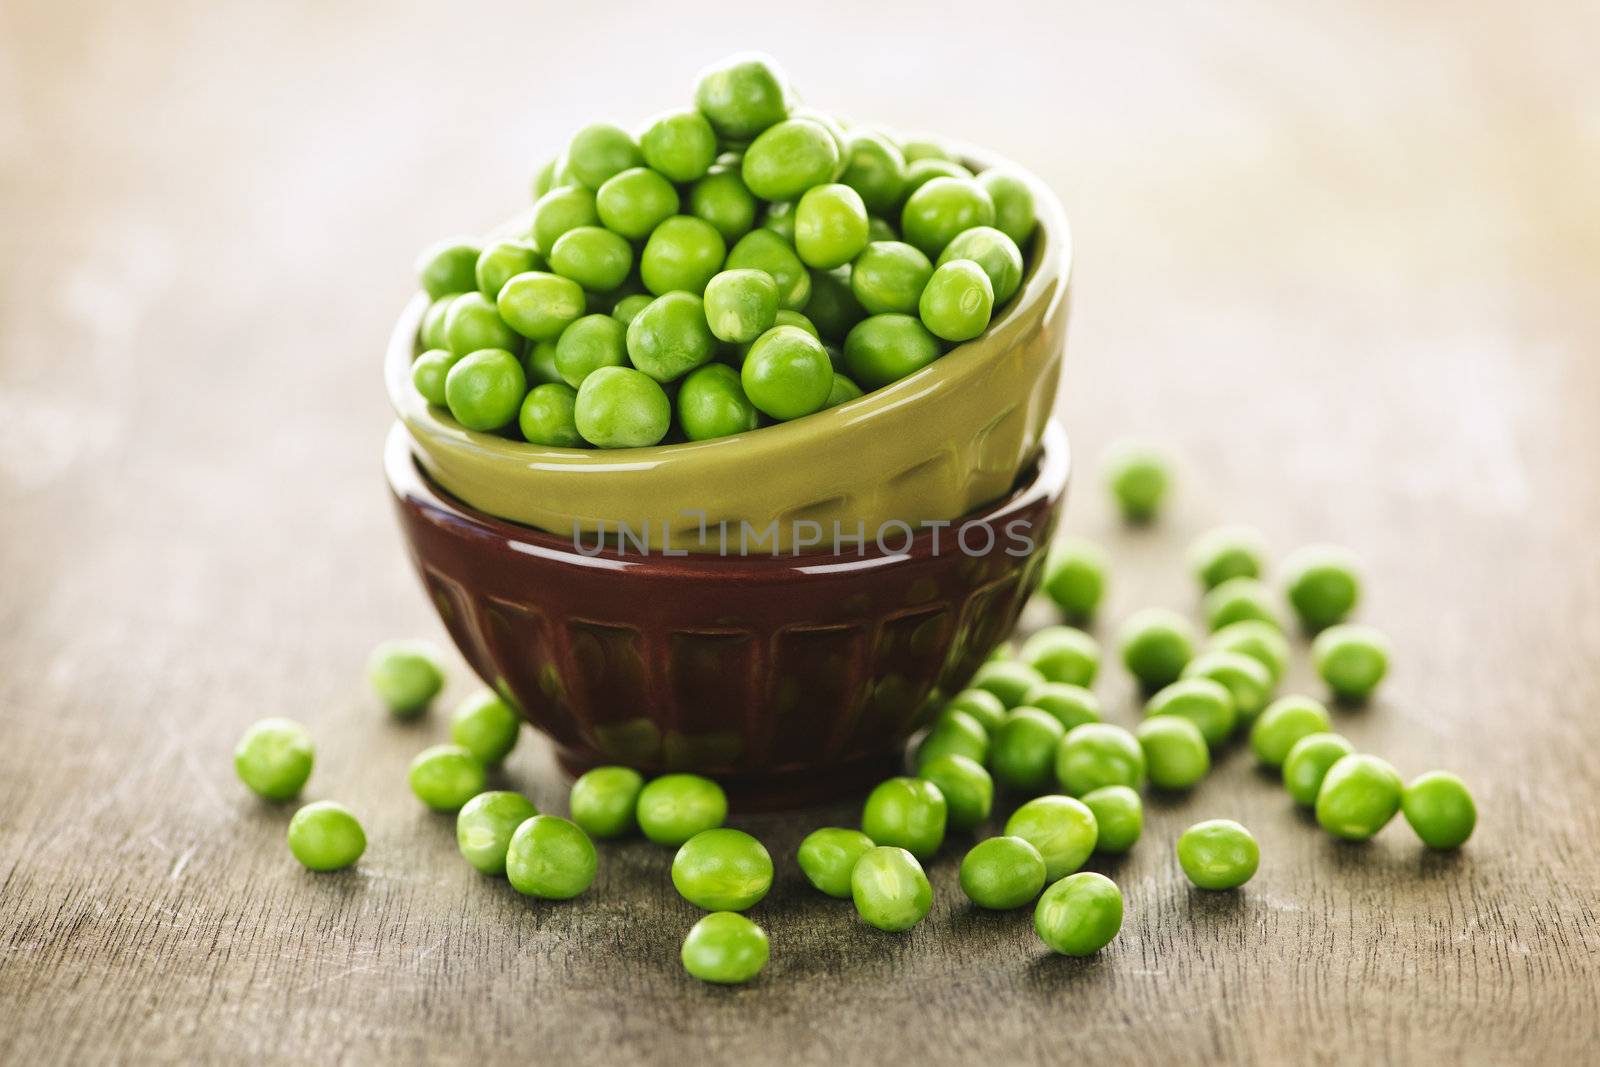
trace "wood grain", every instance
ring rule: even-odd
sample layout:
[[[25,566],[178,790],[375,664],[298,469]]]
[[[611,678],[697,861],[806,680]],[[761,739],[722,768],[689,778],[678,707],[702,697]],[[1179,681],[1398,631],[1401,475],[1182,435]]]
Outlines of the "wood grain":
[[[0,1062],[741,1062],[1286,1062],[1592,1062],[1600,1048],[1600,773],[1592,757],[1600,696],[1600,302],[1600,84],[1593,5],[1402,7],[1362,1],[1307,15],[1262,2],[1150,12],[1040,3],[958,19],[826,3],[805,10],[507,4],[406,13],[372,5],[159,2],[123,6],[14,0],[0,15],[0,959]],[[1281,552],[1312,539],[1347,543],[1368,561],[1371,594],[1361,616],[1393,635],[1397,666],[1380,702],[1338,714],[1338,728],[1409,774],[1446,766],[1470,780],[1481,802],[1480,832],[1460,855],[1426,856],[1400,824],[1359,848],[1324,837],[1236,750],[1187,802],[1153,804],[1145,842],[1106,871],[1125,888],[1129,919],[1114,946],[1086,962],[1047,957],[1023,914],[981,915],[961,902],[953,846],[933,866],[934,914],[907,936],[879,935],[801,885],[791,862],[756,913],[774,940],[770,969],[748,989],[704,989],[680,972],[676,949],[695,912],[669,889],[667,852],[637,842],[606,848],[595,891],[565,906],[529,903],[458,861],[449,820],[421,812],[402,784],[409,755],[444,734],[442,714],[413,727],[388,723],[361,690],[360,663],[382,637],[441,634],[402,559],[378,472],[386,415],[377,366],[415,249],[438,235],[485,226],[523,201],[525,174],[580,123],[602,115],[630,122],[683,99],[698,64],[751,44],[779,52],[815,103],[992,145],[1046,175],[1074,214],[1078,273],[1062,411],[1082,463],[1066,526],[1107,544],[1116,566],[1101,636],[1142,605],[1196,606],[1180,551],[1214,521],[1255,522]],[[247,723],[271,713],[301,718],[320,743],[310,798],[341,798],[365,818],[372,846],[358,870],[324,878],[297,870],[280,843],[289,812],[256,804],[231,777],[229,749]],[[1158,529],[1123,531],[1092,476],[1099,449],[1129,432],[1164,440],[1182,460],[1182,492]],[[1263,868],[1243,893],[1189,891],[1169,850],[1182,826],[1209,815],[1241,818],[1262,840]],[[560,811],[564,790],[544,749],[529,736],[504,777]],[[853,818],[851,808],[744,820],[783,859],[809,827]],[[1118,720],[1133,720],[1132,693],[1115,669],[1100,688]],[[1288,688],[1312,685],[1302,655]]]

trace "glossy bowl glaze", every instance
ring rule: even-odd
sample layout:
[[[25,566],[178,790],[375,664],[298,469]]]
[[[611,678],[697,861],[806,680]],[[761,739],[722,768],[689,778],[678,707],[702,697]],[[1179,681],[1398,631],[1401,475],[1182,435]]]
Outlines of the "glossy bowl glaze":
[[[570,538],[573,531],[649,530],[656,542],[693,551],[716,551],[701,534],[724,523],[762,529],[773,523],[783,550],[808,536],[811,526],[877,529],[888,521],[921,522],[955,520],[1003,496],[1034,459],[1057,392],[1068,314],[1071,239],[1061,205],[1043,184],[1007,162],[1034,190],[1040,225],[1031,247],[1023,287],[982,337],[957,347],[924,369],[855,400],[800,419],[709,441],[614,450],[552,448],[466,430],[441,409],[430,407],[409,383],[425,298],[417,296],[402,314],[391,339],[385,366],[390,403],[416,443],[418,459],[434,482],[479,511]],[[974,151],[973,161],[983,167],[1002,163]]]
[[[525,718],[552,739],[563,767],[575,773],[602,763],[622,763],[652,774],[679,769],[713,776],[749,807],[794,806],[856,791],[897,768],[904,743],[932,712],[931,694],[959,689],[1012,627],[1038,579],[1068,479],[1069,456],[1063,431],[1051,423],[1038,461],[1004,500],[954,525],[886,538],[886,545],[781,555],[649,554],[579,542],[508,523],[464,506],[437,489],[420,469],[407,434],[396,424],[386,445],[386,471],[412,560],[455,643],[478,674],[516,704]]]

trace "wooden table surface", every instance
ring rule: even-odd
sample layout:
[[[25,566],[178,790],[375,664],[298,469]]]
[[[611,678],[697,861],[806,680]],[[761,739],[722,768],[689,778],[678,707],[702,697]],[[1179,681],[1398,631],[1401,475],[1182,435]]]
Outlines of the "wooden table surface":
[[[768,12],[659,5],[441,7],[412,15],[375,4],[160,2],[132,5],[12,0],[0,9],[0,927],[0,1062],[674,1062],[679,1063],[1348,1061],[1591,1062],[1600,1056],[1600,548],[1600,78],[1594,5],[1471,3],[1423,11],[1367,0],[1304,16],[1262,0],[1215,8],[1043,4],[943,15],[828,3]],[[683,100],[699,64],[750,45],[778,52],[814,103],[991,145],[1045,175],[1076,220],[1075,312],[1061,411],[1082,463],[1065,525],[1108,546],[1116,572],[1100,635],[1142,605],[1196,606],[1181,549],[1219,520],[1258,524],[1280,553],[1312,539],[1348,544],[1367,561],[1370,594],[1360,616],[1393,635],[1395,671],[1373,706],[1337,713],[1337,728],[1410,775],[1441,766],[1463,774],[1480,800],[1479,832],[1459,855],[1426,855],[1401,821],[1364,847],[1334,843],[1236,750],[1188,801],[1153,803],[1144,842],[1125,861],[1092,863],[1124,887],[1128,920],[1114,945],[1088,961],[1047,956],[1022,913],[981,915],[962,902],[952,846],[932,866],[934,912],[908,935],[881,935],[803,886],[789,856],[807,828],[854,817],[852,808],[733,821],[759,832],[781,861],[777,888],[753,913],[772,934],[771,966],[747,989],[706,989],[682,974],[676,949],[696,913],[669,887],[669,852],[638,842],[606,847],[595,889],[570,905],[535,904],[471,872],[454,853],[451,820],[422,812],[403,784],[408,757],[446,732],[442,712],[414,726],[390,723],[362,688],[363,657],[381,638],[443,635],[404,560],[378,471],[387,415],[377,365],[417,247],[440,235],[483,227],[523,202],[527,173],[579,124],[601,116],[630,122]],[[305,721],[320,745],[308,798],[340,798],[364,817],[371,847],[353,873],[309,876],[281,845],[289,810],[260,805],[232,778],[230,748],[248,723],[272,714]],[[1091,472],[1095,455],[1125,433],[1156,438],[1181,458],[1181,491],[1157,529],[1122,530]],[[1237,894],[1191,891],[1170,852],[1181,827],[1213,815],[1244,820],[1262,842],[1261,873]],[[531,734],[504,773],[543,807],[564,811],[564,784]],[[1099,686],[1117,722],[1134,722],[1133,693],[1115,668]],[[473,684],[456,660],[445,706]],[[1313,686],[1302,654],[1287,688]]]

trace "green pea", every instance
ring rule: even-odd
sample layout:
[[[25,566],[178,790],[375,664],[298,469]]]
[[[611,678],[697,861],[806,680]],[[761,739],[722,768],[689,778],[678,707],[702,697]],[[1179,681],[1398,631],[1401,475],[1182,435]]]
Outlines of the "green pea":
[[[708,324],[706,307],[701,298],[689,292],[676,291],[660,296],[638,313],[625,329],[625,345],[628,357],[636,368],[660,383],[670,382],[709,362],[715,353],[716,340]]]
[[[1121,854],[1130,850],[1142,836],[1143,818],[1142,801],[1138,792],[1124,784],[1099,787],[1086,793],[1080,800],[1094,814],[1097,830],[1095,851],[1108,854]]]
[[[1440,770],[1420,775],[1405,787],[1402,797],[1402,810],[1407,821],[1427,847],[1444,850],[1457,848],[1471,836],[1477,820],[1475,803],[1465,784],[1455,775]]]
[[[596,226],[583,226],[571,229],[558,238],[550,252],[549,261],[554,271],[578,283],[590,292],[608,292],[622,285],[632,268],[633,250],[625,238],[607,229]]]
[[[1232,890],[1248,882],[1259,867],[1259,847],[1247,828],[1233,820],[1213,819],[1195,824],[1183,832],[1176,845],[1176,854],[1184,873],[1196,887],[1208,890]]]
[[[831,339],[841,339],[867,315],[853,293],[850,283],[851,270],[848,266],[831,270],[811,270],[811,296],[804,311],[813,321],[820,333]],[[843,365],[841,351],[835,365]]]
[[[298,723],[285,718],[267,718],[252,725],[237,743],[233,755],[236,774],[245,785],[262,798],[272,801],[284,801],[298,795],[311,774],[314,762],[314,746],[308,731]]]
[[[997,308],[1005,304],[1020,288],[1025,264],[1017,244],[1002,231],[993,227],[979,226],[960,232],[947,244],[939,256],[938,262],[941,266],[953,261],[966,260],[976,263],[989,279],[993,292],[993,306]]]
[[[811,276],[789,242],[769,229],[756,229],[740,238],[728,254],[725,266],[727,270],[752,269],[764,271],[772,277],[778,286],[780,308],[797,311],[808,303],[811,295]]]
[[[1176,681],[1194,655],[1195,636],[1193,627],[1185,618],[1167,609],[1152,608],[1139,611],[1128,618],[1119,632],[1119,646],[1124,665],[1146,690],[1155,690]]]
[[[907,161],[898,148],[885,136],[869,130],[856,130],[847,135],[845,150],[845,170],[839,181],[857,191],[869,211],[879,214],[893,210],[901,201],[906,180]]]
[[[1342,736],[1334,733],[1323,733],[1304,737],[1290,749],[1282,764],[1282,781],[1292,800],[1301,807],[1315,805],[1320,788],[1329,769],[1338,761],[1354,752],[1353,745]]]
[[[544,383],[529,390],[519,410],[518,425],[523,438],[533,444],[567,448],[582,447],[584,442],[577,429],[575,418],[576,390],[563,383]]]
[[[873,389],[892,383],[930,364],[942,354],[942,344],[916,317],[890,313],[870,316],[852,329],[846,338],[844,350],[846,363],[852,378]]]
[[[871,838],[857,830],[838,828],[823,828],[812,832],[801,842],[797,854],[798,864],[809,882],[818,890],[834,898],[847,899],[851,896],[851,875],[859,859],[875,847]]]
[[[1231,692],[1220,683],[1210,678],[1187,678],[1167,685],[1150,697],[1145,706],[1145,716],[1175,716],[1191,722],[1211,747],[1218,747],[1231,736],[1237,723],[1237,712]]]
[[[1291,605],[1305,628],[1316,632],[1344,620],[1360,601],[1361,586],[1357,562],[1351,553],[1342,548],[1326,545],[1313,545],[1298,549],[1285,558],[1282,569],[1282,582]]]
[[[701,776],[680,773],[661,776],[646,784],[639,794],[636,815],[639,826],[648,839],[660,845],[680,846],[697,833],[722,826],[727,814],[727,801],[725,793],[717,783]]]
[[[292,854],[307,869],[320,872],[344,869],[356,863],[365,850],[366,836],[358,819],[343,805],[330,801],[319,801],[301,807],[290,820],[287,832],[287,841]]]
[[[543,384],[562,383],[555,361],[557,346],[556,340],[547,339],[528,344],[524,357],[524,363],[527,379],[530,385]]]
[[[946,801],[949,826],[959,830],[970,830],[986,820],[992,811],[994,787],[992,779],[981,763],[965,755],[948,753],[929,757],[919,763],[918,774],[937,788]]]
[[[619,837],[635,829],[637,801],[644,785],[643,777],[635,770],[621,766],[600,766],[587,771],[574,782],[569,797],[569,808],[572,820],[592,838],[608,839]]]
[[[857,912],[865,922],[879,929],[894,932],[910,929],[925,918],[932,905],[932,888],[917,858],[904,848],[881,845],[860,856],[851,873],[852,898]]]
[[[820,332],[812,321],[804,314],[784,308],[780,308],[775,317],[774,326],[791,326],[803,330],[814,338],[821,339]]]
[[[857,257],[852,267],[850,281],[853,294],[867,312],[874,315],[888,313],[912,314],[917,311],[922,294],[933,274],[932,264],[921,251],[899,240],[870,242]]]
[[[919,764],[943,755],[952,754],[964,756],[980,764],[987,762],[990,744],[989,733],[979,721],[963,711],[947,708],[942,712],[918,747],[917,760]]]
[[[794,225],[795,215],[794,210],[795,204],[791,202],[780,202],[767,205],[762,214],[761,227],[774,233],[792,246],[795,238]]]
[[[428,403],[441,407],[445,405],[445,382],[449,371],[462,356],[443,349],[433,349],[422,353],[412,365],[412,384]]]
[[[1338,624],[1330,627],[1319,634],[1312,645],[1312,656],[1319,675],[1338,699],[1350,701],[1363,701],[1370,697],[1387,673],[1389,658],[1389,641],[1383,633],[1368,625]]]
[[[1225,580],[1206,593],[1203,602],[1203,610],[1209,629],[1214,632],[1239,622],[1248,621],[1262,622],[1281,629],[1282,623],[1278,615],[1271,589],[1263,582],[1253,577],[1236,577]]]
[[[1265,667],[1257,660],[1241,653],[1210,650],[1201,653],[1188,663],[1183,670],[1183,678],[1208,678],[1221,684],[1231,694],[1239,722],[1251,723],[1271,698],[1272,688],[1271,676]]]
[[[992,910],[1008,910],[1023,906],[1038,896],[1045,884],[1046,870],[1043,858],[1034,846],[1020,837],[1002,836],[982,840],[966,853],[960,865],[959,878],[962,890],[975,905]]]
[[[989,691],[1001,700],[1008,709],[1021,705],[1027,693],[1048,680],[1038,671],[1027,664],[1011,660],[991,660],[980,666],[970,682],[970,687]]]
[[[683,110],[664,114],[655,119],[640,138],[640,149],[648,166],[674,182],[687,183],[702,177],[715,161],[717,153],[716,134],[708,120],[697,110]]]
[[[786,118],[790,108],[788,81],[781,69],[769,56],[757,53],[744,53],[729,57],[704,69],[697,78],[694,96],[695,106],[709,121],[719,137],[733,141],[746,141]]]
[[[1045,711],[1055,718],[1067,730],[1086,723],[1098,722],[1103,719],[1103,711],[1099,700],[1092,691],[1082,686],[1055,682],[1044,682],[1027,691],[1023,704]]]
[[[576,179],[589,189],[598,189],[607,180],[619,172],[642,165],[644,158],[639,148],[626,132],[615,126],[604,124],[593,124],[579,131],[572,140],[567,151],[568,166]]]
[[[658,443],[670,428],[672,413],[671,402],[655,380],[640,371],[624,367],[604,367],[588,375],[579,388],[574,409],[574,418],[578,431],[586,441],[603,448],[641,447]]]
[[[552,158],[545,163],[536,173],[531,186],[533,198],[536,199],[544,194],[554,187],[558,159]]]
[[[691,372],[684,380],[677,397],[678,419],[686,437],[693,441],[705,440],[753,430],[758,426],[758,412],[744,392],[738,371],[724,364],[714,363]]]
[[[506,791],[488,791],[473,797],[457,814],[456,837],[459,852],[476,870],[488,875],[504,875],[510,842],[517,828],[524,822],[538,814],[535,805],[518,793]]]
[[[607,229],[630,240],[639,240],[649,235],[658,225],[678,212],[680,204],[679,193],[666,178],[650,168],[637,167],[620,172],[606,181],[595,194],[595,206],[598,219]]]
[[[796,201],[807,189],[833,181],[841,159],[841,150],[833,135],[824,125],[811,119],[789,119],[767,128],[752,141],[741,160],[741,175],[747,188],[756,196],[769,201]]]
[[[691,903],[708,911],[744,911],[759,902],[769,891],[773,878],[773,863],[767,849],[753,836],[735,829],[717,828],[699,832],[680,847],[672,862],[671,873],[673,883],[683,897]]]
[[[502,240],[486,246],[479,255],[475,265],[475,282],[479,293],[488,301],[494,302],[506,281],[520,273],[546,269],[547,264],[528,241],[514,240]]]
[[[521,721],[518,715],[502,697],[491,689],[485,688],[462,702],[454,712],[451,723],[451,741],[470,752],[482,765],[491,766],[501,763],[514,747],[519,738]]]
[[[808,106],[800,105],[791,110],[790,118],[808,120],[816,123],[828,131],[837,148],[837,161],[834,166],[831,181],[838,182],[844,173],[847,161],[848,142],[849,138],[840,122],[829,114]]]
[[[1392,765],[1375,756],[1351,754],[1340,759],[1329,768],[1317,793],[1315,811],[1318,823],[1331,834],[1346,840],[1366,840],[1381,830],[1400,809],[1404,787],[1402,779]]]
[[[582,287],[575,281],[553,273],[533,271],[518,275],[506,282],[497,300],[498,313],[511,328],[523,336],[535,340],[556,340],[568,326],[587,313],[587,302]]]
[[[1047,712],[1034,707],[1020,706],[1010,710],[994,736],[990,754],[991,764],[995,776],[1002,785],[1013,790],[1037,793],[1049,785],[1057,748],[1066,732],[1061,723]]]
[[[522,363],[508,351],[501,349],[486,349],[471,353],[455,363],[446,376],[446,401],[452,417],[466,429],[480,432],[496,430],[515,420],[527,387]]]
[[[831,363],[820,341],[798,328],[791,326],[777,326],[765,333],[753,343],[745,359],[741,373],[741,381],[747,397],[764,414],[780,420],[794,419],[823,409],[831,392],[833,371]]]
[[[1077,870],[1088,858],[1095,848],[1098,832],[1093,812],[1080,800],[1058,795],[1046,795],[1031,800],[1017,808],[1005,824],[1004,835],[1022,837],[1037,849],[1045,862],[1047,881],[1055,881]]]
[[[960,711],[970,716],[992,734],[1002,722],[1007,709],[1001,698],[986,689],[971,688],[960,691],[945,704],[945,711]]]
[[[536,249],[548,253],[562,234],[574,228],[594,225],[600,222],[595,193],[581,186],[571,185],[553,189],[540,197],[533,207],[530,232]]]
[[[963,259],[946,262],[936,268],[919,300],[920,319],[932,334],[946,341],[961,342],[978,336],[988,327],[994,303],[992,283],[978,264]]]
[[[1232,578],[1260,578],[1264,574],[1266,549],[1264,539],[1258,530],[1242,526],[1222,526],[1210,530],[1195,542],[1189,550],[1190,566],[1204,589],[1211,590]]]
[[[1302,696],[1285,696],[1270,704],[1253,723],[1250,734],[1251,747],[1260,763],[1270,767],[1281,767],[1293,747],[1303,738],[1332,731],[1328,711],[1318,701]]]
[[[905,240],[931,257],[937,257],[956,235],[975,226],[992,226],[995,220],[994,205],[987,191],[973,179],[954,177],[935,177],[916,188],[906,199],[901,215],[901,228]]]
[[[601,368],[629,365],[626,341],[627,329],[612,316],[603,314],[589,314],[570,323],[562,332],[556,344],[555,357],[556,370],[565,384],[576,389],[588,375]]]
[[[660,223],[650,235],[640,256],[640,275],[646,289],[658,296],[676,290],[698,295],[722,267],[727,250],[721,234],[709,222],[690,216],[676,215]]]
[[[445,330],[446,315],[457,294],[450,294],[432,301],[425,313],[417,335],[420,346],[423,350],[447,348],[448,342]]]
[[[506,875],[513,888],[524,895],[553,900],[571,899],[585,891],[593,882],[597,869],[597,854],[593,844],[583,830],[570,821],[553,815],[535,815],[520,824],[512,835],[506,856]]]
[[[1073,796],[1079,796],[1106,785],[1125,785],[1138,789],[1146,778],[1146,760],[1139,741],[1125,729],[1108,723],[1090,723],[1075,727],[1067,732],[1058,749],[1055,761],[1056,776],[1063,789]]]
[[[1131,523],[1147,523],[1156,516],[1167,494],[1171,480],[1168,461],[1163,454],[1151,447],[1138,442],[1123,441],[1108,450],[1103,466],[1104,478],[1124,518]]]
[[[742,915],[734,912],[716,912],[705,916],[691,928],[682,945],[680,959],[687,973],[702,981],[718,984],[742,984],[755,978],[767,963],[770,951],[769,940],[762,928]]]
[[[751,269],[721,271],[709,281],[704,294],[705,316],[712,334],[722,341],[736,343],[751,342],[773,326],[778,306],[778,291],[776,283],[765,271]]]
[[[436,244],[423,251],[418,258],[416,268],[421,286],[431,299],[437,299],[446,295],[473,291],[476,287],[475,268],[481,250],[476,243],[467,239],[451,239]]]
[[[735,242],[754,227],[759,204],[754,195],[746,188],[738,170],[719,166],[693,184],[688,193],[688,213],[711,224],[721,235],[725,242]]]
[[[1227,625],[1213,633],[1209,645],[1214,650],[1235,652],[1250,656],[1267,668],[1273,686],[1281,680],[1288,667],[1290,650],[1287,640],[1278,626],[1257,620],[1246,620]]]
[[[860,829],[879,846],[889,845],[904,848],[919,859],[931,859],[943,842],[948,816],[947,802],[936,786],[922,778],[896,777],[881,783],[870,793],[863,807]]]
[[[409,784],[416,797],[433,811],[454,813],[484,789],[486,778],[483,764],[465,748],[453,743],[428,747],[414,758],[409,769]]]
[[[656,298],[652,295],[645,293],[635,293],[624,297],[617,301],[613,308],[612,316],[624,325],[629,325],[636,316]]]
[[[447,349],[459,356],[486,349],[514,349],[521,342],[509,319],[504,318],[502,312],[475,291],[455,297],[445,315],[444,329]]]
[[[433,645],[419,641],[388,641],[377,646],[368,658],[366,671],[369,684],[384,704],[396,717],[411,718],[423,712],[443,687],[445,678],[441,655]]]
[[[807,189],[799,199],[795,212],[795,248],[802,261],[811,267],[826,270],[841,266],[852,260],[866,247],[868,222],[867,209],[859,193],[846,184],[823,184]]]
[[[927,157],[908,161],[906,182],[902,192],[902,204],[917,190],[935,178],[944,177],[972,180],[974,176],[973,172],[959,163],[951,160]]]
[[[1198,784],[1209,772],[1211,764],[1206,738],[1195,724],[1180,716],[1165,715],[1147,718],[1137,729],[1137,738],[1144,754],[1149,781],[1158,788],[1172,790],[1186,790]]]
[[[990,169],[978,174],[976,180],[988,193],[994,205],[995,226],[1019,246],[1026,243],[1036,227],[1036,212],[1033,192],[1027,181],[1019,175],[1003,169]]]
[[[1040,587],[1070,621],[1084,623],[1092,619],[1104,595],[1106,583],[1106,559],[1103,550],[1091,542],[1078,538],[1068,538],[1056,542],[1050,549]]]
[[[1081,630],[1064,626],[1053,626],[1042,629],[1031,636],[1022,646],[1019,658],[1033,667],[1049,681],[1069,684],[1086,688],[1093,684],[1100,662],[1100,646],[1094,638]]]
[[[952,162],[956,159],[944,145],[926,138],[909,140],[902,142],[901,149],[908,163],[923,160],[935,160]]]
[[[1120,932],[1124,909],[1122,893],[1110,879],[1094,872],[1083,872],[1060,880],[1044,891],[1035,907],[1034,926],[1037,934],[1049,949],[1059,954],[1076,957],[1091,955],[1108,945]]]

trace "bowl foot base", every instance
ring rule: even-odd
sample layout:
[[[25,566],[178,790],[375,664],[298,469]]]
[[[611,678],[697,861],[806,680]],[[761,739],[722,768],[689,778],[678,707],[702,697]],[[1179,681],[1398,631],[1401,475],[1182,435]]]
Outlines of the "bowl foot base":
[[[727,791],[731,810],[736,813],[772,811],[811,807],[863,795],[884,779],[904,773],[903,749],[897,748],[824,769],[810,768],[756,775],[710,775]],[[563,771],[573,778],[608,761],[588,753],[572,752],[557,749],[557,760]],[[647,778],[688,768],[643,770]]]

